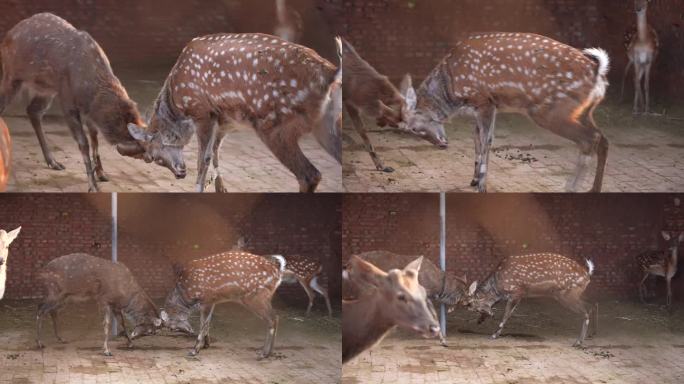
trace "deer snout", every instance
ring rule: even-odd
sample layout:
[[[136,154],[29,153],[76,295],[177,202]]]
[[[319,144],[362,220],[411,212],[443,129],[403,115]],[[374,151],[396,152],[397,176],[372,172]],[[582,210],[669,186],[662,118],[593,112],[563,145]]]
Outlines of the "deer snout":
[[[432,325],[429,327],[430,337],[439,337],[441,332],[439,325]]]
[[[186,177],[187,173],[186,166],[183,162],[179,164],[174,164],[172,170],[176,179],[183,179]]]

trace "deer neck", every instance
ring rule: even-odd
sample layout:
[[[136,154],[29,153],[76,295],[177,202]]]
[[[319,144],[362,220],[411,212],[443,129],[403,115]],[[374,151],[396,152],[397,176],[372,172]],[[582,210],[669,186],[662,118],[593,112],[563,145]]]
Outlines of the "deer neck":
[[[350,359],[381,341],[388,332],[396,325],[394,321],[386,316],[385,311],[381,310],[380,306],[379,299],[375,294],[367,294],[354,301],[348,302],[343,302],[343,309],[344,313],[343,322],[343,362]]]
[[[431,112],[438,121],[446,121],[452,115],[459,106],[457,102],[453,100],[452,96],[450,76],[447,71],[445,62],[436,68],[422,83],[417,92],[419,108]]]
[[[648,39],[648,31],[647,14],[646,9],[642,12],[637,13],[637,26],[638,38],[640,42],[646,42]]]

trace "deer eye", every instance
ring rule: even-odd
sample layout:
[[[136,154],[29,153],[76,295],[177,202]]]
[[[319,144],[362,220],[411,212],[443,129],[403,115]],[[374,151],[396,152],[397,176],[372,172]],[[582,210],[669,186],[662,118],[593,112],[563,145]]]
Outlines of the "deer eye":
[[[407,299],[405,294],[403,293],[399,293],[397,297],[398,300],[403,302],[407,302]]]

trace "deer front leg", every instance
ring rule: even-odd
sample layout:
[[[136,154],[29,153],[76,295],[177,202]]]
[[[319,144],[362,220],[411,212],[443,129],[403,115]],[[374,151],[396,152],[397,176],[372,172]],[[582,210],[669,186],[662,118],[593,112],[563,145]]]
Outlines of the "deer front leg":
[[[195,121],[199,146],[198,147],[198,172],[196,186],[196,192],[203,192],[205,187],[206,177],[209,166],[211,163],[213,151],[213,147],[217,137],[218,127],[214,118],[208,118],[201,121]]]
[[[507,301],[504,315],[501,321],[497,330],[490,338],[495,339],[499,337],[506,323],[521,300],[518,298],[511,298]]]
[[[205,337],[208,333],[211,320],[215,306],[214,304],[209,307],[202,305],[200,309],[200,330],[199,330],[196,343],[194,347],[189,353],[190,356],[196,356],[203,347],[205,341]]]
[[[362,139],[367,150],[377,170],[389,173],[394,172],[394,169],[391,167],[385,167],[381,160],[377,154],[366,132],[364,124],[360,116],[359,110],[350,105],[346,106],[348,114],[356,131]]]
[[[481,147],[482,145],[480,136],[481,134],[480,125],[476,123],[474,133],[475,155],[475,160],[474,175],[470,185],[473,187],[477,186],[479,184],[480,170],[480,165],[482,160],[481,151]]]
[[[42,125],[42,119],[45,113],[49,108],[54,97],[34,97],[30,102],[26,110],[27,114],[38,139],[41,149],[48,167],[55,170],[64,170],[65,168],[62,164],[55,160],[47,142]]]
[[[118,314],[120,319],[124,334],[127,340],[127,345],[128,349],[133,347],[133,343],[129,333],[126,327],[126,323],[124,314],[122,310],[118,310]]]
[[[97,128],[88,126],[90,141],[92,149],[92,159],[94,163],[94,167],[96,176],[99,181],[104,182],[109,181],[103,169],[102,162],[99,154],[99,150],[98,133]]]
[[[483,193],[487,192],[486,180],[487,174],[490,148],[493,141],[493,138],[495,126],[496,111],[495,107],[488,105],[480,107],[476,120],[478,126],[479,138],[481,148],[478,177],[478,192]]]
[[[652,63],[648,63],[645,68],[644,79],[644,99],[645,97],[644,111],[645,115],[650,113],[650,75]]]
[[[70,108],[67,106],[63,106],[64,115],[72,135],[78,144],[85,166],[88,179],[89,188],[89,192],[95,192],[99,191],[95,177],[91,161],[88,141],[83,128],[78,110]]]
[[[621,89],[620,102],[624,101],[624,96],[625,84],[627,80],[629,72],[631,66],[633,66],[634,62],[631,57],[630,57],[627,65],[624,72],[623,76]]]
[[[110,332],[111,324],[112,308],[108,305],[104,305],[104,319],[103,323],[104,331],[104,337],[103,352],[105,356],[112,356],[112,354],[108,347],[108,341]]]
[[[36,340],[37,348],[40,349],[44,348],[41,337],[42,331],[42,322],[44,314],[50,313],[54,310],[59,306],[59,301],[51,300],[47,300],[39,306],[36,316]]]
[[[669,308],[671,308],[672,296],[671,285],[671,281],[672,277],[670,276],[666,276],[666,285],[667,291],[666,302],[666,306]]]
[[[635,63],[634,83],[635,93],[633,109],[633,114],[639,114],[641,110],[642,100],[642,93],[641,80],[644,74],[644,69],[642,65],[638,63]]]
[[[639,295],[640,301],[644,304],[646,303],[645,298],[645,282],[649,276],[649,272],[645,272],[644,275],[639,283],[638,288],[639,286]]]
[[[61,338],[59,334],[58,323],[58,318],[57,307],[50,312],[50,314],[53,326],[53,331],[56,338],[60,343],[65,343],[65,341]]]

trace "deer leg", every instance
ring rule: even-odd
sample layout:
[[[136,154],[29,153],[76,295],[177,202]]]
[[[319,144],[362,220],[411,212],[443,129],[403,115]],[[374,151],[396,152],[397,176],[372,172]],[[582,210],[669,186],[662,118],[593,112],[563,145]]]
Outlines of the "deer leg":
[[[267,323],[268,328],[265,343],[263,348],[258,355],[258,360],[266,358],[270,356],[272,352],[276,336],[279,319],[277,315],[274,312],[271,305],[272,292],[263,290],[261,292],[248,298],[243,299],[243,305],[252,312]]]
[[[94,170],[98,180],[103,182],[110,181],[104,172],[99,152],[98,132],[96,128],[88,126],[88,130],[90,139],[92,154],[92,159],[94,163]]]
[[[481,149],[481,160],[479,164],[478,183],[478,192],[483,193],[487,192],[486,181],[490,148],[493,140],[496,116],[496,108],[492,106],[482,106],[475,120],[478,126],[479,137]]]
[[[196,185],[196,192],[203,192],[205,187],[207,171],[211,162],[213,151],[213,147],[217,137],[218,127],[214,118],[211,118],[195,122],[199,146],[198,151],[198,173]]]
[[[36,343],[38,348],[40,349],[44,348],[41,338],[42,330],[42,319],[45,314],[50,313],[54,310],[59,307],[61,301],[59,299],[51,298],[48,294],[48,297],[45,302],[38,306],[38,310],[36,316]]]
[[[516,308],[520,301],[520,298],[511,298],[507,301],[504,315],[501,321],[497,330],[490,338],[495,339],[499,337],[506,323]]]
[[[666,300],[666,304],[668,308],[671,308],[672,297],[671,284],[671,278],[673,277],[667,277],[666,275],[666,283],[667,293]]]
[[[296,127],[292,125],[286,125],[279,127],[275,127],[268,133],[259,132],[261,139],[269,148],[279,161],[295,175],[300,185],[300,192],[306,192],[311,193],[315,191],[321,179],[321,174],[302,152],[298,142],[299,138],[296,132]]]
[[[0,113],[3,113],[6,108],[12,101],[21,88],[22,84],[22,80],[12,80],[7,70],[3,67],[2,83],[0,85]]]
[[[108,347],[108,341],[110,332],[111,324],[112,308],[108,305],[104,305],[104,319],[103,323],[104,331],[104,339],[103,352],[105,356],[112,356],[112,354]]]
[[[349,116],[356,131],[361,137],[368,152],[377,170],[389,173],[394,172],[394,169],[391,167],[385,167],[375,151],[374,147],[371,142],[366,132],[365,127],[359,113],[358,109],[350,105],[346,105],[347,110]]]
[[[572,346],[578,347],[582,345],[586,337],[590,320],[590,315],[592,311],[589,308],[588,304],[580,298],[581,292],[579,293],[572,293],[564,295],[560,295],[556,298],[562,305],[576,313],[582,313],[584,317],[580,334],[578,338]]]
[[[646,114],[650,113],[650,75],[652,64],[653,63],[649,63],[645,65],[644,82],[644,94],[645,102],[644,111]]]
[[[199,330],[196,343],[194,347],[189,353],[190,356],[196,356],[199,352],[204,346],[205,341],[205,337],[208,333],[209,327],[215,306],[215,305],[208,306],[202,305],[200,309],[200,330]]]
[[[49,169],[60,170],[66,169],[63,165],[55,160],[53,155],[46,140],[42,125],[42,119],[45,113],[49,109],[51,102],[52,104],[53,97],[34,97],[30,102],[26,110],[27,114],[38,139],[44,157]]]
[[[599,305],[597,301],[596,303],[594,303],[593,313],[594,317],[593,326],[593,331],[590,335],[595,336],[598,332],[598,325],[599,309]]]
[[[58,323],[58,308],[54,308],[50,313],[51,318],[53,326],[53,331],[56,338],[60,343],[65,343],[65,341],[61,338],[59,334]]]
[[[314,302],[315,294],[312,288],[308,286],[307,282],[303,279],[299,280],[298,278],[300,284],[305,291],[307,295],[308,299],[308,305],[307,307],[306,316],[309,316]]]
[[[482,146],[481,139],[481,132],[480,125],[476,123],[474,133],[475,155],[475,162],[474,175],[470,185],[473,187],[477,186],[479,183],[479,179],[480,167],[482,159],[481,152],[482,151],[481,146]]]
[[[325,300],[328,312],[328,317],[332,317],[332,310],[329,296],[328,291],[325,287],[321,286],[319,282],[318,281],[318,276],[314,276],[310,283],[311,288],[312,288],[317,292],[323,296]]]
[[[635,95],[633,109],[633,114],[640,114],[642,103],[643,105],[642,96],[643,94],[641,85],[644,72],[644,69],[642,65],[638,63],[635,63],[634,85],[635,89]]]
[[[630,68],[634,65],[634,62],[631,57],[630,57],[627,65],[624,72],[622,82],[620,99],[621,103],[624,99],[624,93],[626,80],[627,80]]]
[[[127,345],[128,349],[133,347],[133,343],[129,333],[126,327],[126,323],[124,314],[122,310],[119,310],[118,313],[123,331],[125,336],[127,340]]]
[[[95,178],[89,151],[89,144],[82,125],[79,113],[76,109],[73,109],[68,106],[63,105],[64,116],[72,134],[72,135],[78,144],[85,166],[88,179],[89,188],[89,192],[95,192],[99,191]]]
[[[644,295],[645,293],[645,282],[649,276],[649,272],[645,272],[644,275],[639,283],[639,293],[640,301],[644,304],[646,303]]]
[[[215,191],[221,193],[229,192],[228,191],[223,182],[219,167],[219,156],[220,148],[224,138],[224,131],[217,132],[217,137],[214,143],[213,148],[213,155],[212,160],[215,173]]]

